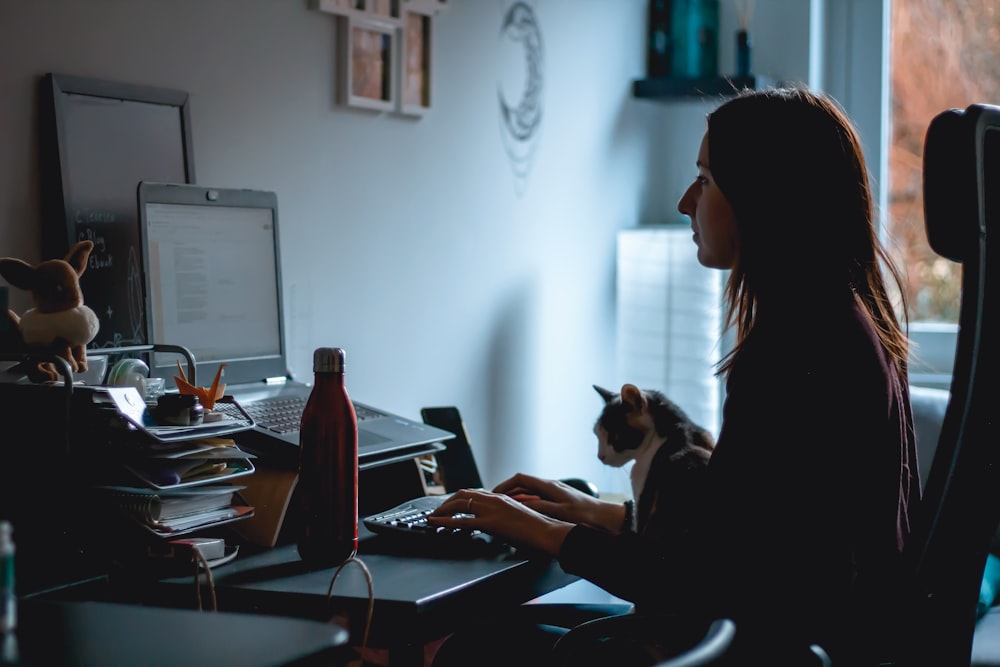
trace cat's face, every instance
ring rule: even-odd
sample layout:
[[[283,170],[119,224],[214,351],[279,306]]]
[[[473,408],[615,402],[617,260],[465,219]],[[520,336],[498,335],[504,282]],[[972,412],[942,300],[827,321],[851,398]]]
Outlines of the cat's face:
[[[594,432],[598,440],[598,458],[604,464],[613,467],[621,467],[634,459],[637,451],[635,448],[619,449],[615,448],[623,445],[622,438],[616,434],[610,433],[598,422],[594,428]]]
[[[627,385],[628,389],[625,395],[594,386],[605,400],[605,406],[593,428],[598,441],[598,458],[606,465],[613,467],[621,467],[630,461],[634,460],[644,442],[651,426],[645,411],[646,404],[640,392]]]

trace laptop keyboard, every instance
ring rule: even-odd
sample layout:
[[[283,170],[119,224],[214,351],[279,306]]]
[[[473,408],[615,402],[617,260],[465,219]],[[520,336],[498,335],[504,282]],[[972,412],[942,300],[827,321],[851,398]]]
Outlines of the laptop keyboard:
[[[306,403],[306,397],[276,397],[255,401],[243,406],[246,411],[258,425],[280,434],[298,431],[300,427],[302,413]]]
[[[304,396],[296,396],[286,397],[280,396],[255,401],[243,406],[245,410],[259,426],[281,434],[295,432],[300,428],[302,414],[308,398]],[[372,419],[383,416],[381,413],[354,404],[358,422]]]

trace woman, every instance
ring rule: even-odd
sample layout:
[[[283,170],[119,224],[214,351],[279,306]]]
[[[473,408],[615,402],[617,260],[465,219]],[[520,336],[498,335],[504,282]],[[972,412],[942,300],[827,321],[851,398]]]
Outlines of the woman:
[[[519,474],[498,485],[492,493],[464,490],[453,495],[431,518],[438,525],[475,527],[556,557],[563,568],[635,603],[639,611],[673,613],[684,619],[733,618],[737,625],[737,651],[754,664],[782,664],[782,650],[795,651],[819,643],[837,664],[874,664],[892,652],[892,621],[903,571],[901,556],[920,491],[907,379],[908,340],[892,305],[886,276],[900,286],[900,277],[878,238],[867,170],[856,129],[832,100],[799,88],[743,92],[711,112],[697,158],[697,176],[677,205],[691,220],[700,264],[729,272],[725,294],[728,325],[735,329],[735,345],[717,370],[727,381],[721,428],[709,467],[697,530],[681,543],[655,544],[623,529],[624,507],[578,494],[558,484]],[[474,518],[451,517],[457,512],[473,512]]]

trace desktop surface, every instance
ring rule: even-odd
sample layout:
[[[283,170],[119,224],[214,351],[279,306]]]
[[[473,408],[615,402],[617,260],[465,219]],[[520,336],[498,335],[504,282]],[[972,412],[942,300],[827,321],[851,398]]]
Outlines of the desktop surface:
[[[369,607],[369,590],[364,571],[358,563],[347,562],[333,582],[337,568],[310,569],[300,558],[295,544],[286,543],[272,548],[242,544],[236,559],[213,568],[211,582],[203,573],[199,578],[200,592],[196,592],[192,571],[141,566],[116,568],[100,579],[38,593],[30,600],[113,603],[145,615],[151,610],[183,612],[201,620],[214,614],[195,611],[197,599],[207,600],[211,586],[219,613],[244,617],[258,615],[262,623],[258,636],[267,638],[273,634],[265,625],[276,617],[309,621],[318,626],[333,620],[349,632],[349,645],[356,648],[362,644]],[[489,610],[490,614],[500,613],[579,581],[579,577],[565,573],[554,559],[509,549],[493,554],[477,556],[417,556],[398,543],[388,545],[362,525],[359,529],[360,543],[358,556],[372,577],[374,603],[367,646],[387,652],[390,667],[422,667],[425,645],[483,620],[482,613],[470,614],[470,610]],[[248,660],[242,667],[268,664]],[[121,664],[108,660],[89,664]],[[194,661],[189,664],[230,664]],[[211,643],[207,655],[218,647]],[[17,664],[49,664],[24,661]]]
[[[412,557],[396,553],[370,553],[378,541],[369,536],[362,540],[359,555],[372,577],[375,602],[368,646],[408,650],[453,632],[472,620],[468,609],[497,609],[510,608],[576,581],[577,577],[567,574],[550,558],[520,556],[514,552],[474,558]],[[213,574],[219,609],[324,620],[336,617],[348,627],[355,642],[363,635],[369,595],[363,570],[355,563],[346,563],[334,584],[330,600],[327,596],[336,568],[310,570],[300,559],[295,545],[285,545],[243,554],[233,562],[215,570]],[[189,576],[158,580],[146,597],[166,606],[190,604],[192,581]]]
[[[350,656],[347,631],[336,624],[256,615],[136,606],[105,602],[62,602],[28,599],[18,601],[19,623],[16,634],[6,638],[4,650],[16,652],[16,657],[7,654],[0,662],[27,667],[133,667],[137,665],[156,665],[162,667],[204,665],[215,667],[267,667],[346,664]]]

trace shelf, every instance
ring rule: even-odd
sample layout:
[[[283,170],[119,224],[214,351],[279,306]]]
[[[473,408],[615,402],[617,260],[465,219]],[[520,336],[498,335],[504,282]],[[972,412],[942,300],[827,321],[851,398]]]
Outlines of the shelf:
[[[725,76],[702,78],[676,77],[653,77],[633,80],[633,94],[635,98],[665,101],[689,98],[698,98],[728,96],[745,88],[754,89],[774,84],[769,79],[753,75],[745,77]]]

